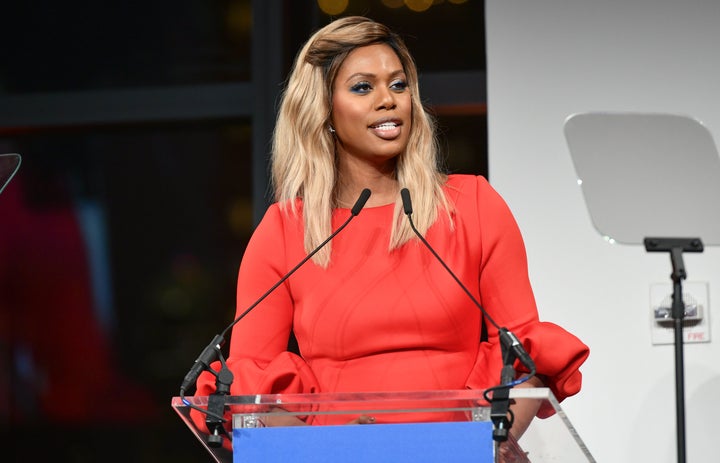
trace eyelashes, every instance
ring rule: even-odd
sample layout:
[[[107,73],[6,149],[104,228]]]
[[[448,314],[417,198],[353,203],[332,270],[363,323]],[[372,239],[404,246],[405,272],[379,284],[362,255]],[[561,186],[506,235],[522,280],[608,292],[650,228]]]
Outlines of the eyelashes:
[[[373,90],[373,86],[370,82],[366,81],[362,81],[354,84],[350,88],[350,92],[361,95],[369,93]],[[405,91],[408,87],[408,83],[404,80],[401,79],[394,81],[390,84],[389,88],[395,92],[399,93]]]
[[[407,82],[403,80],[400,80],[395,82],[391,85],[392,90],[401,91],[407,90],[408,86]]]
[[[353,93],[360,94],[364,94],[369,93],[372,89],[372,85],[368,82],[360,82],[355,84],[350,87],[350,91]]]

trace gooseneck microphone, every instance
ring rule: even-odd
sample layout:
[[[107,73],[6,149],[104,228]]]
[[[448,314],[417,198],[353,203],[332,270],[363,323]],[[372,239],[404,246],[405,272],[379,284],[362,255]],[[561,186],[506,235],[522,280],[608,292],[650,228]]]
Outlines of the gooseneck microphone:
[[[348,225],[354,217],[358,215],[371,195],[371,191],[366,188],[362,192],[352,208],[350,217],[325,240],[321,243],[271,287],[251,305],[233,320],[220,334],[216,335],[210,343],[201,353],[185,377],[180,388],[180,397],[186,405],[208,415],[208,425],[212,422],[216,429],[211,429],[216,435],[216,441],[208,443],[216,447],[221,442],[217,436],[217,426],[226,421],[222,415],[224,407],[224,396],[220,402],[210,397],[207,410],[198,407],[185,400],[185,392],[195,385],[200,374],[204,371],[208,371],[215,375],[217,390],[215,394],[224,395],[229,394],[230,386],[233,380],[233,375],[227,367],[221,352],[221,349],[225,342],[225,336],[230,329],[246,316],[276,289],[326,245]],[[210,368],[210,364],[218,358],[222,368],[219,373]]]
[[[501,341],[505,347],[513,351],[520,361],[530,372],[530,376],[534,375],[536,370],[534,362],[515,335],[506,328],[500,327],[492,318],[467,288],[448,266],[417,229],[412,218],[413,210],[409,190],[404,187],[400,192],[402,200],[404,212],[408,218],[412,230],[463,290],[482,313],[485,318],[498,330]]]
[[[336,230],[324,241],[319,245],[269,289],[242,313],[238,316],[219,334],[214,337],[210,344],[206,347],[195,361],[192,367],[185,377],[180,388],[181,393],[186,391],[195,384],[201,372],[207,369],[212,361],[214,361],[216,352],[224,345],[226,333],[267,297],[318,252],[350,223],[350,221],[360,213],[372,193],[369,189],[364,189],[351,210],[351,216]]]
[[[400,192],[405,214],[413,231],[421,241],[457,283],[481,312],[484,318],[497,329],[503,352],[503,360],[504,366],[501,372],[501,385],[485,390],[485,398],[488,399],[487,393],[494,390],[493,399],[488,400],[494,405],[491,414],[496,426],[493,437],[497,441],[507,441],[507,434],[513,420],[512,411],[508,410],[509,402],[509,388],[526,381],[536,373],[536,365],[516,336],[506,328],[500,327],[438,254],[417,229],[412,218],[413,211],[409,189],[403,188]],[[513,364],[515,357],[529,370],[529,375],[521,380],[515,380]],[[511,419],[507,420],[506,416],[509,412]]]

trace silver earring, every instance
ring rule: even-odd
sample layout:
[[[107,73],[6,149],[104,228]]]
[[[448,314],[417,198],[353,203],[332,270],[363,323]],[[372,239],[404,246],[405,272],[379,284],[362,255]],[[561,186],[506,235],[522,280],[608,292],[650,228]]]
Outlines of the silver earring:
[[[336,133],[335,129],[331,126],[329,126],[328,129],[331,134],[335,134]]]

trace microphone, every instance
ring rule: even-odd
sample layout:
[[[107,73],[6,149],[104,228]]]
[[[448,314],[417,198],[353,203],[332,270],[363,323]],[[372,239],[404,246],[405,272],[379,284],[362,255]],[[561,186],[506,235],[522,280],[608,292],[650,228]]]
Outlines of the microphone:
[[[400,191],[404,212],[409,220],[410,225],[413,231],[453,278],[476,306],[477,306],[484,316],[498,331],[501,343],[506,349],[511,351],[517,356],[520,361],[530,372],[530,376],[534,375],[536,371],[534,362],[515,335],[506,328],[500,327],[492,318],[467,288],[454,273],[432,247],[417,229],[412,219],[412,215],[413,211],[410,194],[408,188],[404,188]]]
[[[501,371],[501,384],[486,390],[483,397],[491,403],[491,419],[495,426],[493,433],[493,439],[498,442],[507,441],[510,429],[514,421],[514,415],[509,406],[510,402],[508,389],[524,381],[514,379],[514,373],[513,362],[516,357],[529,371],[528,379],[536,374],[536,367],[534,362],[515,335],[506,328],[499,326],[437,253],[417,229],[412,219],[412,205],[409,190],[403,187],[400,192],[404,211],[414,232],[468,296],[473,303],[477,306],[483,315],[498,331],[503,353],[503,367]],[[490,391],[494,391],[492,399],[487,396]]]
[[[536,367],[534,362],[514,333],[513,333],[506,328],[498,328],[500,339],[506,349],[512,350],[523,365],[530,370],[530,376],[534,375],[536,371]]]
[[[204,349],[196,360],[191,368],[184,378],[180,389],[181,393],[181,396],[196,382],[201,372],[209,368],[210,363],[216,359],[217,352],[221,349],[224,344],[225,340],[223,335],[217,334],[213,339],[209,345]]]
[[[365,205],[371,194],[370,190],[366,188],[362,192],[352,208],[350,217],[324,241],[319,245],[269,289],[242,313],[238,316],[219,334],[215,336],[211,342],[201,353],[185,377],[180,388],[180,396],[184,398],[184,393],[195,384],[201,372],[209,369],[212,362],[217,358],[224,343],[226,333],[267,297],[319,251],[349,224],[352,219],[358,215]]]

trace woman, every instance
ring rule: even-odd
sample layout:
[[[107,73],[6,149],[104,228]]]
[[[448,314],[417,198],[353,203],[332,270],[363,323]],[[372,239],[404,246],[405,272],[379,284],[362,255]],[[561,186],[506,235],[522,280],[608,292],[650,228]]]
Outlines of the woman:
[[[237,307],[242,312],[351,216],[350,209],[365,187],[373,191],[361,214],[233,329],[228,365],[235,375],[231,394],[485,389],[499,383],[502,358],[496,329],[490,329],[488,340],[481,340],[482,314],[448,273],[415,236],[403,212],[399,191],[405,187],[412,193],[415,225],[496,321],[523,339],[539,371],[521,387],[548,385],[560,400],[579,391],[581,378],[578,368],[589,353],[581,341],[555,325],[540,322],[529,281],[524,246],[518,227],[505,203],[482,177],[441,174],[433,122],[421,105],[416,66],[401,39],[382,25],[360,16],[338,19],[315,33],[300,51],[283,96],[275,132],[272,164],[276,203],[271,206],[249,242],[239,271]],[[516,407],[513,433],[518,437],[538,410],[532,407]],[[214,377],[204,374],[198,383],[197,396],[213,393]],[[297,337],[300,356],[286,350],[291,332]]]

